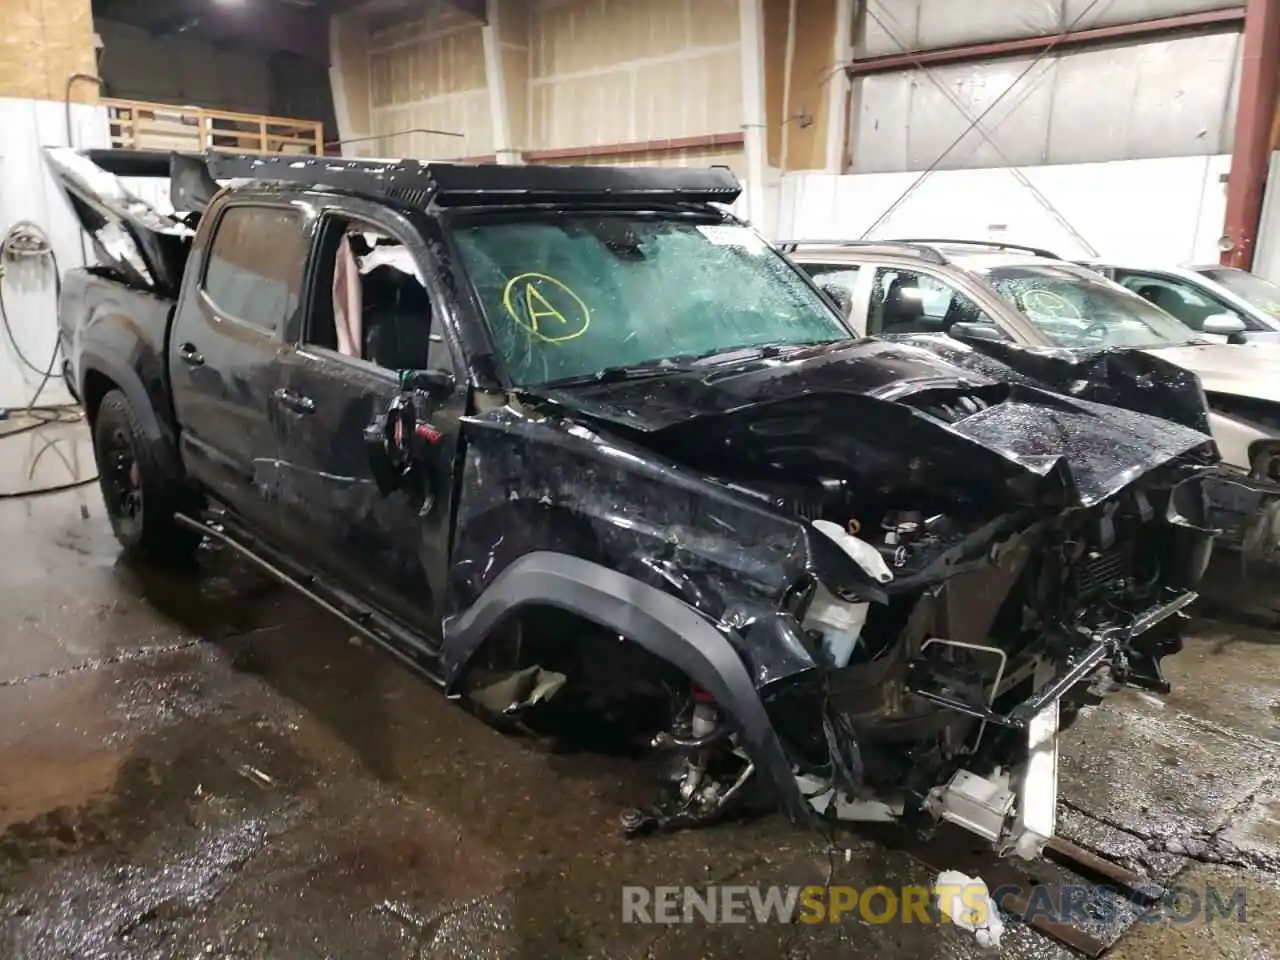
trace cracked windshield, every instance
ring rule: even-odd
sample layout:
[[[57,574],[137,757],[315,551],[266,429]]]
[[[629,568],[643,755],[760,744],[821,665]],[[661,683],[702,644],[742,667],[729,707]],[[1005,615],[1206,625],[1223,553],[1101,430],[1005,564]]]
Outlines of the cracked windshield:
[[[1065,266],[1036,265],[996,267],[976,271],[1006,299],[1011,302],[1045,335],[1057,346],[1067,348],[1147,348],[1200,342],[1194,331],[1139,296],[1110,284],[1085,269]]]
[[[460,227],[455,233],[462,259],[483,305],[497,348],[514,383],[524,386],[661,372],[700,360],[781,353],[801,345],[838,341],[853,336],[827,304],[787,262],[746,226],[672,219],[590,215],[505,220]]]

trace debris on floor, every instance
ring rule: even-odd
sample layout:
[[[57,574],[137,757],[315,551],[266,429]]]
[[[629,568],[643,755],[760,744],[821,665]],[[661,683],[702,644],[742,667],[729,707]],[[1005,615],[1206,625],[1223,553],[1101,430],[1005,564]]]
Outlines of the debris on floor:
[[[941,871],[935,882],[934,889],[938,907],[944,918],[958,927],[973,933],[979,945],[985,949],[998,949],[1004,929],[999,911],[984,881],[955,870]]]

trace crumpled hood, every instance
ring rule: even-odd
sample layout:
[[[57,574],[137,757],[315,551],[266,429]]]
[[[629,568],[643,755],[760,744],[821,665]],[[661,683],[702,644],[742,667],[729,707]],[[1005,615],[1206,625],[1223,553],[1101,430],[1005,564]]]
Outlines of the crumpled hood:
[[[1233,345],[1213,343],[1150,349],[1146,352],[1196,373],[1206,393],[1221,393],[1280,402],[1280,344],[1256,343]]]
[[[1194,449],[1213,449],[1206,435],[1152,416],[1078,400],[953,366],[925,350],[886,341],[864,340],[818,346],[781,358],[674,372],[665,377],[546,390],[542,396],[591,418],[633,430],[692,465],[714,473],[727,467],[813,477],[859,478],[867,483],[948,482],[975,489],[993,483],[1000,491],[1012,484],[1027,502],[1042,500],[1051,486],[1064,500],[1087,506],[1114,494],[1144,473]]]

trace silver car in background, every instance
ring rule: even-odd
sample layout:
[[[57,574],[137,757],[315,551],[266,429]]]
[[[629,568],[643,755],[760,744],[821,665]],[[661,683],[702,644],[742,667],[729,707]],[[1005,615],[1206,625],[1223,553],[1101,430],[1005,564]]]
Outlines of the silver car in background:
[[[1280,285],[1249,271],[1214,264],[1195,266],[1154,266],[1114,260],[1078,261],[1148,300],[1206,338],[1231,343],[1280,342]]]

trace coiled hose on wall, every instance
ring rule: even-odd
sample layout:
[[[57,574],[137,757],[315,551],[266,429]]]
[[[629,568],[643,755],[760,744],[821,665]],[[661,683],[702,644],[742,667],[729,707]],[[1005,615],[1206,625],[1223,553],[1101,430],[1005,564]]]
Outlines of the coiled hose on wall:
[[[16,412],[33,422],[8,430],[0,429],[0,440],[32,431],[51,423],[66,423],[79,422],[83,415],[72,405],[38,405],[39,398],[51,380],[63,378],[57,368],[61,345],[57,339],[47,365],[40,367],[22,349],[13,330],[4,295],[5,280],[10,265],[32,260],[47,260],[53,274],[55,298],[61,300],[61,273],[53,246],[45,232],[32,221],[20,221],[12,225],[0,241],[0,321],[13,352],[23,366],[40,375],[41,379],[30,401]],[[0,499],[27,497],[73,489],[97,481],[95,476],[49,487],[10,492],[0,491]],[[30,479],[41,456],[57,442],[50,439],[32,461],[29,469]]]

